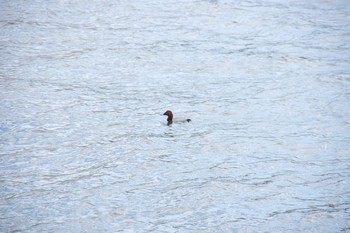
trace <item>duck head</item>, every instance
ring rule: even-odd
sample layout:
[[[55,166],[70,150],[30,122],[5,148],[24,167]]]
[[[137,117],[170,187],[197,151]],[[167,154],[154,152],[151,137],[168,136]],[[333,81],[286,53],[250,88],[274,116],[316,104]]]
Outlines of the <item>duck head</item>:
[[[168,125],[172,124],[173,117],[173,113],[169,110],[168,110],[162,115],[166,115],[167,117]]]

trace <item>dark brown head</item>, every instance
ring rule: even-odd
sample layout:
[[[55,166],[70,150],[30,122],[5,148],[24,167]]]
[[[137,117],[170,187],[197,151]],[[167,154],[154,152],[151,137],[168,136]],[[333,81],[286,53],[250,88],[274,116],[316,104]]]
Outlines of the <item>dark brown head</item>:
[[[168,110],[162,115],[165,115],[169,117],[167,118],[168,124],[171,124],[173,119],[173,113],[169,110]]]

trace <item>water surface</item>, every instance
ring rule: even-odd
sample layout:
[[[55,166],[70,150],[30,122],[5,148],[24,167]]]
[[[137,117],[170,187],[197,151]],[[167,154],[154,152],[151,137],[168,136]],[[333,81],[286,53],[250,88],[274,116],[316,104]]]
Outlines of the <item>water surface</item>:
[[[326,1],[219,1],[174,1],[61,1],[1,1],[0,7],[0,232],[350,232],[350,46],[350,5],[346,0]],[[190,117],[193,122],[168,126],[162,112],[170,108],[175,115]]]

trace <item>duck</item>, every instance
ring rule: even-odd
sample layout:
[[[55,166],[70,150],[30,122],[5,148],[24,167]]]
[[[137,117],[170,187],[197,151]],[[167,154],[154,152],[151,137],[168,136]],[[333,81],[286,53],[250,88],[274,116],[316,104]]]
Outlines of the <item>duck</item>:
[[[173,119],[173,115],[172,111],[168,110],[162,115],[166,115],[167,117],[167,124],[168,126],[172,124],[174,122],[179,122],[177,123],[185,122],[189,122],[192,120],[188,118],[177,118]]]

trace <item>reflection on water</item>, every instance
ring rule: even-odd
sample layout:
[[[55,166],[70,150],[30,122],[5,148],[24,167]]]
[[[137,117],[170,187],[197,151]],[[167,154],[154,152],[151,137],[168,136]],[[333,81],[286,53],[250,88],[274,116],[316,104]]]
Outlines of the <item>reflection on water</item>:
[[[350,230],[349,215],[350,118],[349,31],[350,6],[344,1],[291,2],[287,1],[172,1],[162,2],[154,0],[146,2],[29,1],[20,3],[8,1],[0,2],[0,85],[1,89],[0,160],[0,232],[36,232],[40,231],[65,232],[277,232],[346,232]],[[167,125],[163,112],[168,109],[192,119],[191,123]]]

